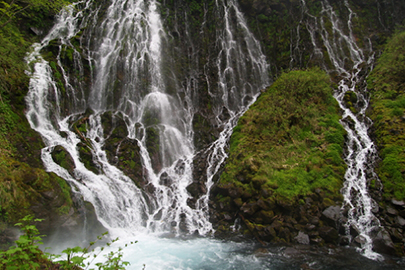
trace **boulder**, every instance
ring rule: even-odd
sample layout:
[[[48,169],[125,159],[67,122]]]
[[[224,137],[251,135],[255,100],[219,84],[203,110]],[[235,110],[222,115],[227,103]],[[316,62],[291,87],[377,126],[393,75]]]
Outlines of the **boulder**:
[[[400,201],[395,199],[392,199],[391,201],[393,205],[405,207],[405,202],[404,201]]]
[[[398,211],[395,209],[391,207],[387,207],[387,213],[391,215],[398,215]]]
[[[400,226],[404,227],[402,226],[405,226],[405,219],[400,216],[398,216],[396,217],[396,221]]]
[[[249,215],[253,215],[259,208],[256,203],[249,203],[242,205],[243,206],[239,209],[244,213]]]
[[[310,242],[309,236],[303,232],[301,231],[300,230],[298,234],[294,239],[300,244],[308,245]]]
[[[391,255],[395,255],[396,249],[395,251],[395,246],[388,232],[383,228],[381,228],[373,240],[373,250],[379,253],[387,254]]]
[[[335,222],[333,223],[337,222],[340,216],[340,212],[341,208],[338,206],[329,206],[329,207],[325,209],[322,213],[322,216],[329,220],[330,221]]]
[[[327,226],[324,226],[319,228],[319,234],[322,239],[327,243],[337,244],[339,236],[337,231],[335,228]]]

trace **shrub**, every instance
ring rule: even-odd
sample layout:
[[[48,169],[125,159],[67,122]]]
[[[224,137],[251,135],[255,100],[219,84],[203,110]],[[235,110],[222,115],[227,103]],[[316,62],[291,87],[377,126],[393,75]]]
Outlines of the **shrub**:
[[[62,253],[66,255],[66,259],[58,260],[62,256],[48,253],[45,253],[40,250],[38,245],[43,244],[42,239],[43,235],[40,235],[38,229],[31,223],[43,221],[40,219],[35,219],[30,214],[21,219],[19,223],[15,224],[21,229],[23,233],[15,243],[16,245],[11,247],[5,251],[0,251],[0,270],[15,270],[38,269],[62,269],[69,270],[88,269],[90,265],[100,254],[104,250],[104,246],[100,248],[98,253],[90,252],[91,247],[97,242],[91,242],[87,248],[76,247],[63,250]],[[122,248],[119,248],[116,252],[112,251],[105,255],[106,261],[95,264],[99,270],[113,270],[124,269],[130,263],[122,260]],[[118,237],[105,245],[109,246],[114,242],[118,241]],[[97,237],[97,240],[101,240],[103,236],[107,235],[107,232]],[[85,261],[93,257],[92,261]]]

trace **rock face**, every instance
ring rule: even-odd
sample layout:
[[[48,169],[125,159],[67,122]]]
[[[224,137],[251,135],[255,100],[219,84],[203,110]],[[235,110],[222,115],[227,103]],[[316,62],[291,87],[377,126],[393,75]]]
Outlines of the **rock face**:
[[[298,201],[292,201],[279,197],[262,197],[259,191],[255,190],[251,196],[244,194],[242,190],[234,189],[229,186],[223,186],[215,188],[212,195],[221,195],[222,199],[216,201],[213,207],[212,221],[217,227],[217,235],[220,237],[227,237],[233,231],[229,228],[234,225],[236,220],[240,220],[243,225],[240,232],[255,238],[260,241],[268,242],[272,242],[308,244],[337,244],[341,241],[338,233],[342,216],[340,212],[339,200],[335,202],[331,202],[329,198],[325,198],[325,194],[320,190],[310,196],[304,197]],[[324,212],[328,213],[333,210],[337,209],[332,219],[323,215]],[[249,197],[250,204],[243,202],[244,198]],[[333,203],[332,207],[329,203]]]

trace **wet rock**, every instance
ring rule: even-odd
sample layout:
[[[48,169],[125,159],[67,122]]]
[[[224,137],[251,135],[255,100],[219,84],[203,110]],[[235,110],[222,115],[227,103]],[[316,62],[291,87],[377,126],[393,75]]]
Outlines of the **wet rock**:
[[[2,249],[6,249],[13,244],[15,240],[17,240],[20,233],[18,229],[14,228],[6,227],[6,225],[1,222],[0,223],[0,250]]]
[[[52,155],[52,159],[59,165],[65,169],[71,174],[73,175],[74,173],[75,164],[70,154],[68,153],[64,147],[57,145],[53,150],[51,154]]]
[[[239,209],[244,213],[249,215],[253,215],[258,209],[259,208],[257,204],[255,203],[247,203],[249,204],[245,204]]]
[[[330,220],[335,222],[339,219],[340,215],[340,209],[342,209],[338,206],[331,206],[327,208],[322,212],[322,214],[323,216]]]
[[[345,246],[349,245],[351,240],[351,237],[349,236],[342,236],[341,238],[340,236],[339,244]]]
[[[309,231],[310,231],[316,228],[316,226],[312,224],[307,224],[305,227],[306,230]]]
[[[361,247],[363,245],[367,242],[365,237],[361,235],[357,235],[353,240],[352,244],[357,247]]]
[[[107,140],[103,147],[105,149],[109,162],[113,164],[123,171],[127,176],[131,178],[138,187],[144,187],[148,184],[144,176],[144,170],[141,159],[140,150],[136,140],[127,138],[128,137],[121,137],[125,134],[115,133],[114,131],[111,136]]]
[[[258,218],[259,218],[263,221],[260,223],[265,224],[270,224],[272,221],[275,215],[273,211],[266,211],[262,210],[257,213]]]
[[[242,192],[241,188],[233,188],[228,191],[229,192],[229,196],[232,198],[240,198],[242,193]]]
[[[374,238],[373,241],[373,250],[379,253],[394,255],[395,255],[395,246],[389,234],[385,229],[381,228],[380,230]]]
[[[401,231],[400,233],[400,229],[394,228],[390,227],[392,228],[387,228],[387,232],[389,233],[391,238],[395,243],[402,242],[404,240],[404,236],[403,235]]]
[[[234,202],[236,206],[241,207],[243,204],[243,202],[241,198],[237,198],[232,201]]]
[[[260,199],[257,201],[257,205],[262,209],[265,210],[269,210],[271,209],[268,203],[267,204],[264,200]]]
[[[278,234],[278,237],[283,239],[287,242],[291,242],[291,233],[289,229],[285,227],[281,227],[283,228],[280,228],[280,230]]]
[[[30,29],[34,34],[38,36],[42,36],[44,34],[44,30],[36,27],[30,27]]]
[[[391,201],[393,205],[405,207],[405,202],[403,201],[399,201],[395,199],[392,199]]]
[[[306,199],[305,197],[305,202],[307,206],[309,206],[313,204],[313,201],[311,197],[307,197]]]
[[[263,198],[267,198],[272,195],[272,192],[269,190],[265,188],[261,188],[260,193]]]
[[[170,186],[171,185],[173,181],[172,180],[167,173],[168,172],[163,172],[160,177],[159,182],[160,185]]]
[[[302,254],[301,253],[299,250],[298,250],[292,247],[288,247],[283,251],[283,255],[287,257],[295,257]]]
[[[301,231],[300,230],[298,234],[294,239],[300,244],[308,245],[310,242],[309,236],[303,232]]]
[[[324,241],[321,237],[317,236],[312,237],[310,238],[310,242],[313,244],[318,244],[318,245],[323,243]]]
[[[337,231],[335,228],[327,226],[324,226],[319,228],[319,233],[320,237],[328,243],[336,244],[338,241],[339,236]]]
[[[315,216],[316,217],[312,217],[309,221],[310,223],[314,225],[318,225],[320,220],[319,219],[319,218]]]
[[[155,126],[151,126],[146,128],[146,140],[145,144],[152,162],[152,166],[155,172],[159,172],[162,168],[160,153],[159,144],[161,130],[157,127]]]
[[[401,226],[405,226],[405,219],[400,216],[397,216],[396,218],[396,222]]]
[[[275,230],[278,231],[283,227],[283,223],[279,220],[275,220],[270,226],[271,227]]]
[[[305,270],[313,270],[313,268],[311,268],[308,264],[304,263],[300,265],[300,269]]]
[[[303,225],[309,224],[308,223],[309,221],[305,215],[301,215],[301,218],[299,219],[299,223]]]
[[[226,197],[224,198],[223,198],[219,204],[219,206],[222,211],[231,212],[233,210],[231,198],[227,197]]]
[[[293,204],[289,200],[281,198],[278,198],[277,201],[277,205],[278,205],[284,209],[288,211],[294,210],[293,209]]]
[[[176,165],[175,168],[175,172],[180,175],[183,175],[184,173],[186,164],[185,163],[183,160],[179,160]]]
[[[268,237],[270,237],[269,241],[277,236],[275,229],[271,226],[267,226],[265,229],[265,231]]]
[[[330,206],[323,211],[321,217],[322,221],[329,226],[334,227],[336,227],[337,226],[342,215],[341,212],[341,208],[338,206]]]
[[[372,212],[375,214],[379,212],[379,206],[377,202],[373,199],[371,199]]]
[[[398,211],[395,209],[391,207],[387,207],[387,209],[386,210],[388,214],[393,215],[398,215]]]
[[[254,251],[254,256],[257,257],[264,257],[268,256],[269,252],[267,249],[263,248],[259,248]]]

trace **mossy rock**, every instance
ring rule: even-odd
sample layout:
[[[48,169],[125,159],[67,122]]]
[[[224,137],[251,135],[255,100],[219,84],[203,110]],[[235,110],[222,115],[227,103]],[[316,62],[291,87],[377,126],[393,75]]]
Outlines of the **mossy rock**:
[[[95,174],[99,174],[100,170],[101,169],[99,165],[94,162],[93,157],[92,150],[90,146],[86,143],[80,142],[78,145],[78,149],[80,157],[80,159],[86,168],[91,171],[95,173]]]
[[[150,126],[152,127],[147,127],[145,131],[146,137],[146,147],[150,156],[152,162],[153,168],[156,171],[154,172],[158,172],[162,169],[162,165],[160,161],[160,145],[159,147],[160,139],[160,128],[157,126]]]
[[[66,149],[61,146],[56,146],[53,150],[51,154],[54,161],[59,165],[65,169],[72,175],[73,175],[73,171],[75,167],[74,161],[73,160],[69,153],[66,150]]]
[[[340,116],[337,102],[332,95],[332,84],[328,75],[322,71],[316,69],[292,71],[281,75],[272,86],[268,88],[239,120],[231,138],[229,157],[219,181],[213,192],[232,199],[232,205],[239,210],[250,233],[256,237],[273,241],[291,242],[300,230],[309,234],[318,229],[321,223],[305,227],[303,216],[319,220],[322,212],[329,204],[342,201],[340,190],[342,186],[346,167],[342,157],[345,138],[345,131],[339,122]],[[214,200],[218,208],[221,201],[218,196]]]
[[[128,138],[128,133],[127,126],[121,114],[110,112],[104,112],[101,117],[104,133],[106,139],[102,149],[106,151],[108,161],[124,172],[125,175],[131,178],[138,187],[144,187],[146,183],[143,174],[144,170],[142,164],[142,159],[140,155],[140,148],[135,139]]]
[[[220,180],[220,184],[229,183],[234,183],[249,192],[253,190],[270,189],[272,194],[281,196],[290,200],[299,196],[311,194],[316,188],[323,188],[331,194],[339,193],[342,184],[345,167],[342,155],[345,132],[339,123],[338,106],[332,95],[331,83],[329,77],[317,68],[306,71],[295,71],[284,74],[275,82],[241,118],[232,135],[230,145],[230,156]]]

